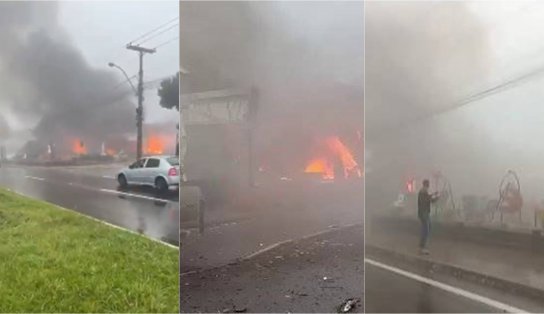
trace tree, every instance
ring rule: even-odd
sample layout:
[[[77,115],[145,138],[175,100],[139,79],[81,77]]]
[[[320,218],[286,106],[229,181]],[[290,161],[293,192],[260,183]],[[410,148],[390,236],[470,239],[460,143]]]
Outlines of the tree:
[[[160,105],[164,108],[170,109],[175,108],[179,111],[179,71],[175,76],[166,79],[162,81],[158,90],[158,94],[160,98]],[[176,132],[177,136],[176,147],[176,156],[179,156],[179,125],[178,123]]]
[[[174,108],[179,111],[179,73],[174,76],[170,78],[165,79],[161,82],[160,87],[158,90],[158,95],[160,98],[160,105],[164,108],[170,109]]]

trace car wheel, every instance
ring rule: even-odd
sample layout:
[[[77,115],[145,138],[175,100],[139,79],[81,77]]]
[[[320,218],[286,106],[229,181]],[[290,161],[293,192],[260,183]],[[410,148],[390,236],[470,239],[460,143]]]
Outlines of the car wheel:
[[[120,187],[122,188],[126,188],[128,185],[125,175],[121,174],[119,175],[118,176],[118,182]]]
[[[160,177],[155,180],[155,187],[158,192],[162,194],[166,193],[168,190],[168,184],[164,178],[163,178]]]

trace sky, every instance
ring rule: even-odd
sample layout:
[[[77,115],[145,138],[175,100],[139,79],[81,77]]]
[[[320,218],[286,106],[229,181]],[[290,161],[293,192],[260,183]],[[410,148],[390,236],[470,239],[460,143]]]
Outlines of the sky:
[[[179,36],[179,27],[174,25],[179,22],[179,5],[177,1],[61,1],[59,19],[76,46],[82,51],[89,64],[97,68],[108,69],[107,63],[113,62],[125,69],[129,77],[138,73],[138,52],[126,50],[125,45],[132,40],[174,19],[178,18],[175,22],[168,24],[164,29],[173,26],[171,29],[141,45],[150,49],[170,40],[171,42],[158,48],[155,54],[144,55],[144,82],[151,81],[175,74],[179,67],[179,39],[173,39]],[[175,111],[160,108],[156,88],[145,91],[144,107],[145,113],[145,121],[150,123],[164,121],[177,121],[179,116]],[[118,69],[110,68],[113,72],[119,72],[119,83],[125,80]],[[137,87],[137,78],[132,80]]]
[[[544,3],[536,1],[478,1],[469,3],[469,8],[476,14],[483,25],[488,36],[491,55],[493,63],[491,69],[490,75],[494,80],[499,80],[544,65]]]

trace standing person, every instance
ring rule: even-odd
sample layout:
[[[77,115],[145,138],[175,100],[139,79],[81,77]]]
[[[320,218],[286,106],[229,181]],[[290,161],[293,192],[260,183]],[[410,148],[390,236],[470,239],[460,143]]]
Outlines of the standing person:
[[[431,203],[436,201],[438,198],[438,193],[430,194],[429,189],[430,184],[428,179],[424,179],[422,184],[423,185],[418,194],[418,217],[421,223],[421,231],[419,247],[420,249],[420,253],[423,254],[428,255],[427,244],[430,233],[431,224],[430,219]]]

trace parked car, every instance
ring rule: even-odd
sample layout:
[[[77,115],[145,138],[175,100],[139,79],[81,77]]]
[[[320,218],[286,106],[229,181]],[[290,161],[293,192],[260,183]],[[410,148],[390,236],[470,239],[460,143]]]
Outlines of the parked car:
[[[170,187],[175,187],[179,186],[180,180],[180,165],[179,158],[175,156],[148,156],[140,159],[118,173],[117,178],[119,185],[123,188],[133,185],[144,186],[152,186],[160,192],[168,191]]]

